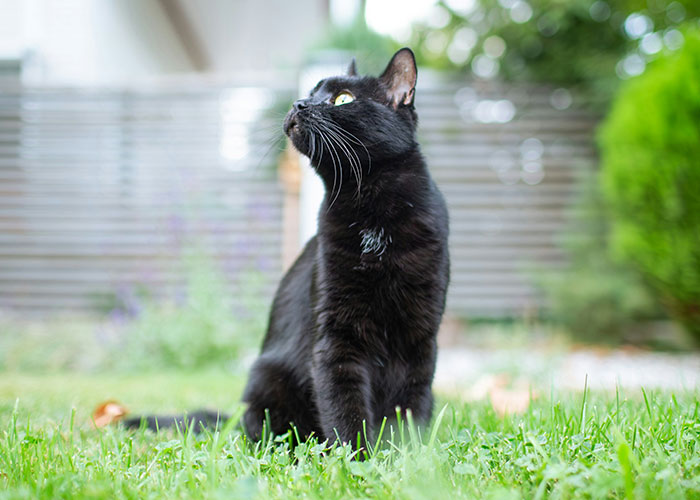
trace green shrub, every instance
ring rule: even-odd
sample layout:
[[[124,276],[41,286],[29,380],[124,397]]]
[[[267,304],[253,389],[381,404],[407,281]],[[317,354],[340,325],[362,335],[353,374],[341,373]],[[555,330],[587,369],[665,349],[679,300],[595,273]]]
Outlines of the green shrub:
[[[62,314],[49,317],[32,317],[25,314],[0,314],[0,372],[25,372],[38,373],[64,371],[96,371],[102,368],[106,353],[103,344],[95,333],[97,321],[92,316]]]
[[[602,156],[602,177],[604,194],[612,212],[612,243],[617,254],[633,263],[649,281],[672,316],[682,323],[695,338],[700,342],[700,31],[686,30],[684,47],[678,53],[661,58],[643,75],[629,82],[622,88],[600,133],[599,140]]]
[[[265,298],[263,276],[255,271],[242,272],[236,280],[227,279],[213,258],[207,252],[188,252],[177,266],[185,279],[182,287],[162,298],[151,297],[146,287],[113,299],[113,310],[99,315],[82,313],[31,319],[20,316],[0,315],[0,371],[48,372],[73,371],[94,372],[115,371],[136,372],[162,370],[228,369],[234,371],[242,369],[241,358],[251,350],[257,349],[266,325],[269,300]]]
[[[264,331],[268,303],[262,299],[262,276],[252,272],[245,274],[234,284],[227,283],[214,261],[203,253],[196,253],[185,257],[186,293],[179,301],[146,299],[142,300],[134,317],[127,320],[121,333],[124,341],[121,349],[115,349],[111,362],[114,367],[129,369],[196,369],[206,367],[220,367],[235,364],[245,349],[256,346]]]

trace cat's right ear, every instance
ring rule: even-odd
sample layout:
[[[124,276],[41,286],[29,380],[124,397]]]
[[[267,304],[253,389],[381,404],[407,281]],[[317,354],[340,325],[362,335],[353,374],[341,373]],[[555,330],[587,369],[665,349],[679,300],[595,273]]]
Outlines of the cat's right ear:
[[[396,109],[399,105],[408,106],[412,106],[414,102],[414,97],[417,75],[417,71],[415,59],[413,52],[409,48],[405,47],[395,53],[385,70],[379,78],[387,90],[388,96],[392,105]]]
[[[348,67],[347,72],[347,76],[348,76],[352,77],[357,76],[356,63],[355,58],[353,57]]]

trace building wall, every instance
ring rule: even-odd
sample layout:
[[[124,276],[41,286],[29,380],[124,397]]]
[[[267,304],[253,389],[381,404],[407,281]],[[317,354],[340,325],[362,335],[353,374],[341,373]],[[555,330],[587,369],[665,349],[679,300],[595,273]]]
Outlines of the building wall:
[[[0,59],[16,58],[24,51],[25,42],[24,13],[24,8],[20,0],[0,0]]]
[[[59,2],[45,1],[41,9],[43,32],[39,42],[38,62],[40,69],[36,75],[42,83],[91,85],[96,84],[118,84],[158,75],[191,71],[192,67],[180,42],[156,1],[150,0],[121,0],[117,2],[110,0],[63,0]]]
[[[280,0],[257,1],[211,0],[0,0],[0,59],[11,57],[24,59],[24,82],[33,85],[105,86],[137,83],[173,75],[205,73],[224,77],[229,80],[247,80],[253,82],[273,78],[280,68],[296,71],[306,50],[323,28],[326,18],[324,0],[302,0],[291,2]]]
[[[234,74],[267,71],[272,68],[298,69],[315,38],[319,36],[326,22],[326,9],[324,0],[297,0],[293,1],[275,0],[253,1],[209,0],[198,1],[176,0],[200,44],[207,60],[207,70],[217,73]]]

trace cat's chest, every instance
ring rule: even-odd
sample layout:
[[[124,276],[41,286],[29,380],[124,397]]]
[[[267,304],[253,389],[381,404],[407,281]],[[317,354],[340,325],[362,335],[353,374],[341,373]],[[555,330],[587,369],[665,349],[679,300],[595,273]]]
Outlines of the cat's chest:
[[[364,295],[369,290],[374,295],[386,295],[384,289],[395,290],[410,285],[417,280],[424,280],[430,269],[424,269],[427,260],[416,258],[426,252],[424,234],[416,235],[421,225],[412,219],[403,220],[402,224],[374,217],[372,221],[352,222],[343,226],[343,231],[325,234],[321,244],[322,268],[323,281],[330,280],[334,286],[348,285],[351,289]]]
[[[328,247],[327,260],[331,267],[347,278],[354,276],[359,277],[369,271],[374,273],[391,265],[391,260],[395,255],[395,232],[388,226],[380,224],[364,224],[355,222],[347,226],[342,238],[335,239]]]
[[[376,259],[381,260],[390,248],[393,243],[393,237],[390,231],[381,226],[373,226],[359,229],[358,234],[359,245],[356,249],[356,253],[361,260],[372,260]]]

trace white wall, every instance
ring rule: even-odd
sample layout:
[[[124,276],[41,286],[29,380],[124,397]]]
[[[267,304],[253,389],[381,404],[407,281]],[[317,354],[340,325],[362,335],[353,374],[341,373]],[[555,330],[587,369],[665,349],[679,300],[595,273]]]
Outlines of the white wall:
[[[25,11],[29,3],[18,0],[0,0],[0,59],[18,58],[23,52],[26,44],[24,23]]]
[[[37,56],[31,69],[31,83],[72,84],[88,85],[95,84],[117,84],[151,77],[166,73],[188,72],[192,69],[185,52],[172,28],[155,0],[37,0],[38,5],[32,14],[32,21],[39,29],[35,50]]]
[[[262,71],[275,67],[292,67],[297,70],[307,48],[318,35],[325,22],[324,0],[176,0],[194,29],[211,65],[211,71],[228,73]]]
[[[66,85],[118,85],[166,75],[195,72],[195,65],[160,0],[0,0],[0,58],[25,56],[24,81],[33,84]],[[174,4],[184,16],[194,41],[207,62],[205,71],[230,77],[266,72],[281,68],[297,69],[310,43],[319,33],[325,21],[324,0],[165,0]]]

